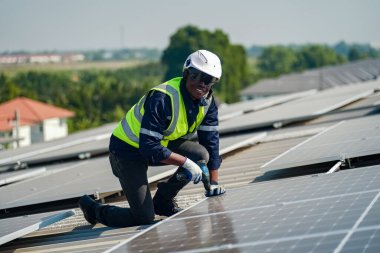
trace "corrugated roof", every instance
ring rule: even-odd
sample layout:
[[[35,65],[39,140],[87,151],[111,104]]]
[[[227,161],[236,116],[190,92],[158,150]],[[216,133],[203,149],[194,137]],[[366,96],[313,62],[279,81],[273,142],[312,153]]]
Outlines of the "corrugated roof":
[[[380,59],[367,59],[335,66],[329,66],[305,71],[298,73],[294,73],[282,75],[280,77],[271,79],[264,79],[242,90],[240,94],[244,96],[264,96],[290,93],[314,89],[318,89],[320,90],[343,85],[356,83],[360,83],[364,81],[376,79],[380,74]]]

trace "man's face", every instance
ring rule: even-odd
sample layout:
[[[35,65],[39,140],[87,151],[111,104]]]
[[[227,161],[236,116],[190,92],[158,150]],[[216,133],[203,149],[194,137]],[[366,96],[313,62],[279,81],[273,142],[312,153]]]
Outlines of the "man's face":
[[[208,93],[213,85],[216,81],[216,78],[214,78],[206,74],[194,69],[188,69],[188,73],[186,81],[186,87],[192,99],[195,100],[201,99],[203,97]]]

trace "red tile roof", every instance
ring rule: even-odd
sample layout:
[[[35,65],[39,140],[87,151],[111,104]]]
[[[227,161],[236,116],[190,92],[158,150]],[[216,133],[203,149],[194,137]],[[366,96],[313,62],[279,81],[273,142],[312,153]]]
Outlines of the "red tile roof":
[[[53,118],[65,118],[75,116],[74,112],[61,108],[27,98],[23,97],[19,97],[8,101],[0,105],[0,131],[10,131],[13,127],[12,121],[14,121],[15,115],[15,111],[18,110],[20,117],[20,126],[25,125],[32,125],[42,121],[46,119]]]

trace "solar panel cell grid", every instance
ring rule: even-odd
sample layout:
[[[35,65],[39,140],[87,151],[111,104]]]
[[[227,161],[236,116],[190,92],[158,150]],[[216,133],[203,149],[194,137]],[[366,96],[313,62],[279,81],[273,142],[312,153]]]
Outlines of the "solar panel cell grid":
[[[379,226],[377,229],[367,230],[356,232],[352,235],[351,239],[347,243],[342,250],[342,252],[360,252],[371,253],[369,252],[375,253],[379,252],[380,246],[380,239],[379,241],[380,235],[380,230]]]
[[[217,198],[210,198],[159,225],[127,243],[115,249],[111,252],[122,252],[126,250],[134,252],[142,252],[153,251],[157,252],[180,251],[200,252],[215,251],[240,251],[251,252],[255,251],[286,252],[349,252],[361,252],[365,249],[380,250],[380,235],[378,231],[380,227],[380,219],[377,215],[380,211],[380,165],[366,168],[344,171],[333,174],[299,178],[268,183],[260,183],[230,191],[224,196]],[[355,240],[355,244],[350,240]]]

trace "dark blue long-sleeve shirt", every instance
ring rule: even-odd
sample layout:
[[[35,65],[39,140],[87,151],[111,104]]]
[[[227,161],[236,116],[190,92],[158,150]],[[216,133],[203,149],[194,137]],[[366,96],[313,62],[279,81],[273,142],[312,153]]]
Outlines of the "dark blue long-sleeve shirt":
[[[146,98],[144,105],[144,115],[141,124],[141,128],[163,135],[164,130],[167,129],[170,123],[172,114],[172,109],[170,97],[166,94],[158,91],[151,91]],[[166,159],[169,157],[172,151],[166,147],[162,146],[160,138],[140,133],[139,146],[139,150],[133,147],[113,136],[110,143],[110,149],[126,149],[126,155],[139,152],[141,156],[145,158],[149,161],[154,164]],[[197,133],[199,142],[202,145],[208,150],[210,157],[208,165],[208,169],[218,169],[221,163],[221,159],[219,155],[219,135],[218,131],[205,131],[198,129]],[[190,126],[195,122],[199,109],[199,105],[205,106],[207,102],[203,99],[193,101],[189,95],[184,82],[181,82],[180,88],[186,109],[188,125]],[[200,126],[218,126],[218,109],[213,98],[211,104]]]

